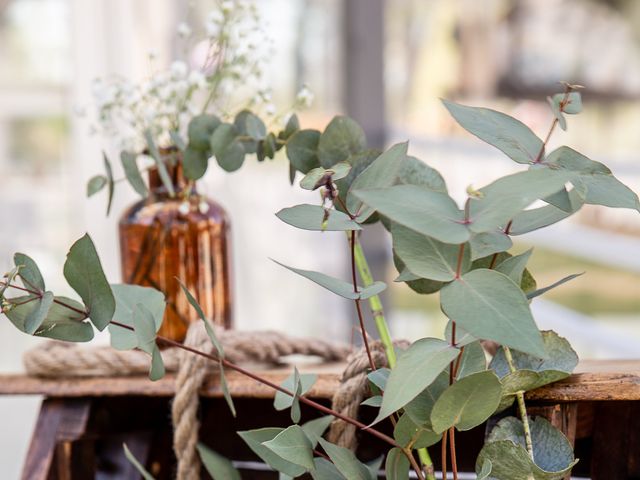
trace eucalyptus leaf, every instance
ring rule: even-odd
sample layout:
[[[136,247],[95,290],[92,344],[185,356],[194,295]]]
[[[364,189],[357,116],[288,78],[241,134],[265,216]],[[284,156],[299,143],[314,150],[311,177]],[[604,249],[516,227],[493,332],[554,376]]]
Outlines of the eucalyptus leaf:
[[[135,457],[129,449],[126,444],[123,444],[123,448],[124,450],[125,456],[129,462],[133,465],[144,480],[155,480],[154,478],[144,467]]]
[[[527,293],[527,298],[530,300],[543,294],[550,290],[555,288],[559,286],[584,274],[584,272],[581,273],[569,275],[546,287]]]
[[[142,304],[150,311],[153,317],[155,325],[155,332],[159,330],[162,323],[166,305],[163,293],[153,288],[135,285],[121,284],[112,284],[111,288],[115,298],[116,306],[114,316],[118,321],[117,322],[134,327],[133,316],[137,304]],[[121,350],[129,350],[137,347],[137,338],[135,332],[116,325],[110,324],[108,327],[111,337],[111,346],[116,349]]]
[[[297,115],[294,112],[289,118],[286,123],[285,128],[278,137],[279,139],[287,140],[298,131],[300,130],[300,123]]]
[[[492,464],[490,460],[486,459],[482,464],[480,470],[477,474],[477,476],[476,480],[488,480],[492,470]]]
[[[581,94],[575,91],[571,91],[573,92],[561,93],[556,94],[551,97],[553,102],[559,104],[564,103],[562,110],[564,113],[571,114],[579,114],[582,110],[582,103]]]
[[[441,435],[414,422],[411,416],[406,413],[403,414],[395,425],[393,435],[395,440],[404,447],[408,447],[409,446],[414,449],[425,448],[435,444],[441,440]]]
[[[215,155],[216,160],[220,167],[227,172],[233,172],[239,169],[245,161],[245,149],[239,141],[234,140],[221,151]]]
[[[543,141],[533,133],[530,128],[518,120],[505,114],[490,109],[466,106],[443,100],[444,105],[457,122],[468,131],[482,140],[496,147],[517,163],[526,164],[534,163],[544,148]]]
[[[553,171],[548,169],[540,168],[517,173],[503,177],[480,189],[480,196],[471,198],[470,209],[470,222],[469,227],[474,233],[491,232],[503,226],[535,201],[549,196],[563,189],[566,183],[574,177],[573,173],[559,170]]]
[[[274,401],[274,408],[279,411],[284,410],[288,408],[292,408],[292,419],[296,424],[300,418],[299,397],[309,391],[317,379],[317,375],[313,374],[307,374],[299,375],[297,369],[294,368],[294,372],[282,382],[281,387],[293,392],[296,395],[292,396],[276,390]],[[296,413],[294,415],[294,409]]]
[[[315,190],[320,187],[330,178],[332,181],[344,178],[348,175],[351,169],[351,165],[346,162],[340,162],[329,168],[318,167],[311,170],[307,173],[300,183],[301,188],[308,190]]]
[[[508,276],[512,281],[518,285],[521,284],[524,272],[529,259],[532,253],[533,249],[530,249],[519,255],[513,256],[503,261],[496,266],[495,270]]]
[[[188,133],[189,147],[193,150],[197,150],[205,152],[210,149],[210,138],[213,133],[220,124],[221,122],[219,118],[214,115],[208,114],[201,114],[192,118],[188,126]]]
[[[578,357],[567,340],[552,331],[543,331],[542,335],[547,359],[543,360],[517,351],[512,352],[513,363],[516,371],[512,373],[506,359],[504,349],[500,347],[491,362],[490,366],[500,378],[504,386],[503,390],[506,395],[512,395],[520,391],[529,391],[568,377],[578,364]]]
[[[207,472],[213,480],[242,480],[239,472],[233,465],[231,461],[214,451],[210,449],[201,443],[198,443],[196,447],[201,460]]]
[[[234,120],[234,125],[239,133],[250,137],[256,140],[264,139],[267,134],[266,126],[260,118],[252,112],[248,110],[243,110],[237,114]]]
[[[380,395],[375,395],[364,400],[359,404],[362,406],[368,406],[377,408],[381,407],[382,403],[382,396]]]
[[[300,426],[296,425],[292,425],[276,435],[273,439],[262,442],[263,446],[284,460],[293,464],[302,467],[306,472],[314,468],[312,447],[309,440]]]
[[[32,335],[39,329],[47,317],[54,300],[54,296],[52,292],[48,291],[43,293],[41,297],[37,299],[33,302],[34,307],[26,316],[24,320],[24,329],[25,333]]]
[[[99,192],[109,183],[105,175],[95,175],[88,180],[86,194],[88,198]]]
[[[466,242],[470,237],[469,231],[464,222],[463,213],[458,208],[453,199],[446,194],[411,185],[398,185],[387,188],[368,190],[353,190],[353,195],[365,204],[391,220],[412,230],[445,243],[458,244]]]
[[[309,440],[314,449],[318,443],[319,438],[321,438],[324,433],[333,421],[334,417],[330,415],[326,415],[309,421],[300,426]]]
[[[220,359],[224,358],[224,351],[222,345],[218,339],[212,326],[207,319],[205,314],[195,297],[191,293],[184,283],[179,279],[177,278],[181,288],[191,306],[195,309],[199,317],[204,324],[207,334],[215,348]]]
[[[261,428],[253,430],[237,432],[238,434],[254,453],[275,470],[283,473],[295,478],[305,473],[307,469],[301,466],[284,459],[262,444],[273,439],[279,434],[285,430],[281,428]]]
[[[584,203],[584,201],[574,188],[569,194],[574,209],[573,212],[567,212],[551,205],[545,206],[523,211],[512,218],[510,229],[510,235],[517,236],[551,225],[567,218],[580,209]]]
[[[157,147],[150,130],[146,130],[144,133],[146,143],[150,154],[154,161],[162,183],[171,198],[175,196],[175,190],[172,181],[162,157]]]
[[[529,420],[535,463],[530,458],[525,448],[524,432],[521,421],[513,417],[506,417],[499,422],[490,434],[476,461],[476,469],[486,461],[491,461],[492,466],[491,477],[497,480],[562,480],[577,462],[574,458],[571,445],[563,434],[552,426],[547,420],[541,417]]]
[[[137,340],[137,347],[147,353],[152,355],[156,347],[156,326],[153,314],[144,304],[136,304],[133,314],[133,321],[135,333]]]
[[[497,253],[506,251],[511,247],[513,243],[510,237],[501,230],[473,234],[470,238],[469,243],[471,251],[471,261]]]
[[[421,278],[445,282],[453,280],[456,276],[460,246],[444,243],[430,237],[420,234],[401,225],[394,223],[391,228],[391,232],[393,240],[393,247],[395,252],[409,271]],[[460,267],[462,273],[468,271],[471,264],[469,249],[465,249],[463,255]]]
[[[462,353],[459,367],[457,373],[457,379],[461,379],[472,374],[484,371],[487,369],[486,357],[481,342],[477,340],[466,345]]]
[[[407,184],[421,186],[437,192],[447,193],[447,188],[445,180],[439,172],[425,163],[421,160],[412,156],[406,156],[401,162],[397,177],[397,184]]]
[[[216,156],[220,155],[234,142],[238,135],[237,129],[233,124],[227,123],[222,123],[216,127],[211,136],[209,145],[212,153]]]
[[[391,370],[383,367],[370,372],[367,375],[368,380],[379,389],[383,392],[385,390],[387,381],[390,374]]]
[[[300,130],[293,134],[287,141],[286,150],[287,157],[294,168],[304,174],[308,173],[311,170],[320,166],[317,150],[320,136],[320,131],[307,129],[305,130]]]
[[[592,160],[571,148],[566,146],[561,146],[550,153],[542,164],[555,169],[560,169],[580,174],[611,174],[611,170],[603,164]]]
[[[346,196],[346,204],[349,211],[353,214],[358,216],[358,221],[363,222],[367,220],[374,212],[374,208],[366,208],[361,198],[354,193],[359,190],[369,190],[389,187],[397,183],[397,179],[401,172],[402,166],[407,157],[408,143],[405,142],[394,145],[380,155],[354,179]]]
[[[433,281],[434,280],[423,279],[409,271],[394,250],[393,255],[393,260],[394,264],[400,273],[398,277],[393,281],[398,282],[405,282],[410,289],[419,294],[431,294],[440,290],[444,284],[443,282]]]
[[[354,453],[347,449],[331,443],[323,439],[319,439],[320,444],[340,473],[350,480],[374,480],[373,476],[368,468],[355,457]]]
[[[109,215],[112,206],[114,191],[115,186],[114,181],[113,173],[111,164],[105,152],[103,152],[103,161],[106,174],[107,186],[108,193],[107,208],[106,214]]]
[[[351,219],[345,214],[336,210],[326,210],[322,206],[314,205],[304,204],[280,210],[276,215],[279,219],[288,224],[300,229],[316,231],[344,231],[361,230],[360,225]],[[325,222],[325,215],[328,211],[328,217]]]
[[[413,421],[417,425],[421,426],[426,429],[432,430],[431,421],[431,412],[435,403],[440,396],[449,386],[449,368],[440,373],[436,379],[426,388],[421,392],[410,402],[404,407],[404,411]]]
[[[580,176],[579,180],[574,180],[574,184],[584,198],[585,203],[589,204],[600,205],[613,208],[626,208],[640,211],[640,203],[638,195],[612,175],[593,174]]]
[[[327,126],[324,131],[320,136],[318,143],[318,158],[322,167],[329,168],[339,162],[344,161],[351,155],[363,151],[366,147],[366,142],[365,133],[358,123],[346,116],[335,116]]]
[[[94,245],[89,235],[87,233],[73,244],[68,253],[63,272],[65,278],[69,284],[83,300],[88,312],[89,317],[97,329],[102,330],[112,321],[115,310],[115,299],[104,273]]]
[[[354,300],[359,299],[364,300],[380,293],[386,288],[386,283],[378,281],[364,288],[358,286],[358,291],[354,292],[353,284],[327,275],[320,272],[305,270],[287,266],[279,262],[274,262],[293,272],[298,274],[336,294],[344,298]]]
[[[42,292],[46,289],[44,280],[38,267],[35,261],[24,253],[14,253],[14,264],[18,269],[16,273],[20,278],[26,287],[32,289]]]
[[[453,319],[472,335],[478,338],[488,339],[524,352],[532,354],[541,358],[545,355],[543,342],[532,315],[527,298],[520,288],[508,277],[502,273],[487,269],[479,269],[470,271],[457,280],[443,287],[440,298],[442,310],[449,318]]]
[[[149,379],[152,381],[156,381],[164,377],[165,373],[165,368],[160,349],[155,344],[151,354],[151,365],[149,373]]]
[[[315,457],[314,460],[314,469],[310,473],[313,479],[314,480],[340,480],[345,478],[338,470],[333,463],[326,459],[321,457]]]
[[[127,151],[122,151],[120,155],[121,163],[127,180],[132,187],[141,197],[145,198],[148,194],[148,190],[137,164],[137,159],[138,155],[136,153]]]
[[[387,480],[404,480],[409,478],[410,463],[403,451],[398,448],[392,448],[387,454],[385,465],[385,475]]]
[[[82,313],[84,305],[66,297],[55,296],[46,317],[34,335],[43,337],[72,342],[88,342],[94,337],[93,328],[89,322],[83,321],[88,317]],[[27,302],[37,297],[31,294],[10,299],[14,305],[10,308],[5,310],[4,313],[18,330],[25,332],[25,326],[26,318],[36,306],[36,300]]]
[[[433,430],[437,433],[441,433],[453,426],[462,431],[470,430],[486,421],[497,409],[501,400],[502,386],[496,374],[492,371],[482,371],[464,377],[455,382],[443,392],[435,403],[431,412],[431,422]]]
[[[204,176],[208,167],[208,161],[210,156],[208,151],[198,150],[190,146],[188,146],[183,154],[183,162],[182,160],[184,174],[188,179],[197,180]]]
[[[459,354],[459,350],[443,340],[432,338],[424,338],[415,342],[398,357],[396,366],[392,369],[387,382],[383,397],[383,401],[380,411],[372,424],[376,423],[402,408],[417,396],[435,380],[438,376]]]

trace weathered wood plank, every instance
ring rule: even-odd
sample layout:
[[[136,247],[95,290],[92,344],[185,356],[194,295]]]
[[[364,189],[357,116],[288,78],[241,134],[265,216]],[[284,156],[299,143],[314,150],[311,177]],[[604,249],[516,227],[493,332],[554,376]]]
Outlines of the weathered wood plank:
[[[580,363],[576,373],[567,379],[528,393],[527,398],[532,400],[554,402],[627,401],[640,400],[640,361],[628,361],[584,361]],[[101,396],[119,396],[130,395],[168,397],[174,394],[174,377],[170,375],[157,382],[151,382],[145,377],[84,378],[58,379],[49,379],[30,377],[22,375],[0,375],[0,395],[23,394],[35,394],[62,397]],[[300,368],[301,371],[318,373],[318,380],[309,394],[316,398],[331,398],[339,384],[339,379],[344,365],[339,363],[323,365],[308,365]],[[256,398],[269,398],[273,396],[273,390],[234,372],[227,373],[231,394],[237,397]],[[279,383],[290,373],[292,367],[275,370],[263,370],[259,373],[268,380]],[[221,397],[222,393],[217,378],[213,376],[200,393],[205,397]]]

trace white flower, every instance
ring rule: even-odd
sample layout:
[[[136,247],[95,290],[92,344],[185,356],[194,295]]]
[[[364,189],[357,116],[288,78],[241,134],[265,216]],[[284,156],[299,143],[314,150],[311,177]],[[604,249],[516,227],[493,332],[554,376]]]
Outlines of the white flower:
[[[220,29],[219,24],[215,22],[207,21],[205,24],[206,35],[211,38],[216,37],[219,33]]]
[[[192,70],[189,74],[187,81],[188,81],[189,85],[199,88],[205,88],[207,84],[206,76],[202,72],[198,70]]]
[[[204,215],[205,214],[209,211],[210,207],[208,203],[204,200],[201,200],[198,205],[198,209],[200,213]]]
[[[185,22],[181,22],[177,27],[177,32],[179,37],[185,39],[191,36],[192,32],[192,30],[190,26]]]
[[[183,215],[187,215],[189,213],[190,209],[190,207],[189,202],[185,201],[181,203],[178,209],[179,213]]]
[[[267,104],[265,108],[265,111],[267,115],[273,115],[276,113],[276,109],[275,105],[271,104]]]
[[[174,78],[182,78],[186,77],[188,72],[188,68],[187,64],[183,61],[174,61],[171,65],[170,69],[171,73]]]
[[[310,107],[313,102],[314,98],[313,92],[304,84],[298,93],[296,97],[296,103],[303,107]]]
[[[230,14],[234,7],[234,2],[230,0],[226,0],[222,2],[221,9],[224,14]]]

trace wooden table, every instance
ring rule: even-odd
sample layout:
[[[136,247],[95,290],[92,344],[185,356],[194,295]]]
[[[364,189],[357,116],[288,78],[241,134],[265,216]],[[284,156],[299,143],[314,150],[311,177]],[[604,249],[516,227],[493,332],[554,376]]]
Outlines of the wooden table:
[[[16,375],[0,375],[0,394],[36,394],[45,396],[26,459],[22,478],[26,480],[46,479],[73,480],[89,478],[114,479],[139,478],[123,457],[121,445],[125,441],[138,457],[147,460],[147,464],[158,479],[171,479],[175,460],[171,451],[171,431],[169,403],[174,391],[174,379],[170,375],[157,382],[138,377],[64,379],[45,379]],[[529,413],[547,417],[574,442],[577,457],[581,459],[572,474],[600,480],[640,479],[640,361],[582,361],[571,378],[529,393]],[[235,420],[226,409],[219,384],[215,378],[202,389],[201,440],[221,453],[238,461],[257,460],[234,432],[254,428],[289,424],[288,412],[275,412],[272,407],[273,391],[231,371],[228,376],[230,390],[235,400],[238,416]],[[338,384],[342,364],[306,367],[320,375],[309,396],[328,404]],[[460,469],[472,471],[474,459],[482,445],[486,428],[482,426],[458,435]],[[375,458],[386,447],[368,435],[360,434],[361,443],[359,453],[360,458]],[[290,373],[290,369],[261,371],[262,376],[279,383]],[[270,473],[254,471],[242,478],[277,478]],[[317,413],[303,406],[303,419],[315,418]],[[435,461],[439,447],[433,446]]]

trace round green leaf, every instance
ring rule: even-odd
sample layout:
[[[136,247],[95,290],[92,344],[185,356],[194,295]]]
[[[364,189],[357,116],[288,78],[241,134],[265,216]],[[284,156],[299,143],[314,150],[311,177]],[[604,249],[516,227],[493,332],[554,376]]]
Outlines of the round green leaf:
[[[210,156],[207,150],[199,150],[194,148],[189,145],[183,153],[183,167],[185,176],[189,179],[194,180],[200,179],[206,172],[208,165],[208,161]]]
[[[17,275],[21,278],[27,288],[35,289],[41,292],[46,289],[44,280],[36,263],[31,257],[21,253],[14,253],[14,265],[19,268]]]
[[[492,464],[491,477],[497,480],[562,480],[577,462],[574,458],[572,448],[565,436],[544,418],[529,419],[535,463],[530,458],[525,448],[524,432],[521,421],[513,417],[508,417],[501,420],[492,431],[477,459],[476,469],[489,460]]]
[[[462,431],[469,430],[483,423],[496,411],[500,402],[502,390],[500,382],[496,374],[491,371],[482,371],[465,377],[457,381],[445,390],[435,403],[431,413],[431,422],[433,430],[439,434],[451,427],[455,427]]]
[[[217,161],[221,168],[228,172],[232,172],[238,170],[242,165],[245,159],[245,150],[242,144],[235,140],[229,144],[222,151],[215,155]]]
[[[188,126],[188,131],[189,147],[196,150],[205,151],[209,150],[210,146],[210,139],[212,134],[221,123],[220,119],[214,115],[208,114],[202,114],[192,118]]]
[[[311,170],[320,166],[317,152],[320,135],[320,131],[307,129],[308,130],[300,130],[293,134],[287,142],[286,149],[287,156],[291,164],[299,171],[305,174]]]
[[[409,478],[410,463],[403,451],[398,448],[392,448],[387,454],[385,465],[385,475],[387,480],[404,480]]]
[[[327,126],[325,130],[320,136],[318,143],[318,157],[321,165],[325,168],[329,168],[339,162],[344,161],[351,155],[363,151],[366,147],[366,140],[364,131],[357,122],[345,116],[335,116]]]

